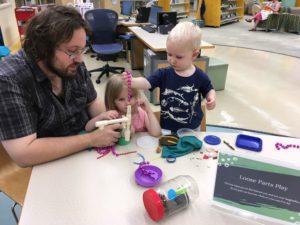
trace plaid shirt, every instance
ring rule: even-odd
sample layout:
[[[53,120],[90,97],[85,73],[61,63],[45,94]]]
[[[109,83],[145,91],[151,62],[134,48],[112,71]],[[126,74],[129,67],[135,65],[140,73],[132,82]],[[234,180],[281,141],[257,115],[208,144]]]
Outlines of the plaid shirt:
[[[0,61],[0,140],[12,139],[27,136],[36,132],[38,137],[48,137],[73,135],[84,129],[87,122],[90,119],[87,112],[87,104],[94,100],[97,96],[97,94],[84,64],[79,66],[76,78],[72,80],[63,80],[64,99],[59,99],[52,91],[52,87],[50,81],[39,68],[36,64],[27,57],[23,49],[16,54],[5,58],[5,61]]]

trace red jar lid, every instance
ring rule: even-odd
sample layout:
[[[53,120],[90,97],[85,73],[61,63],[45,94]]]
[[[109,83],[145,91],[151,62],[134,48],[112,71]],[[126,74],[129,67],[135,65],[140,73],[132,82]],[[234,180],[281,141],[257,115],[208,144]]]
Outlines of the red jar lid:
[[[143,199],[144,205],[149,215],[154,221],[158,221],[164,217],[164,210],[163,203],[161,199],[155,190],[152,189],[146,190],[143,195]]]

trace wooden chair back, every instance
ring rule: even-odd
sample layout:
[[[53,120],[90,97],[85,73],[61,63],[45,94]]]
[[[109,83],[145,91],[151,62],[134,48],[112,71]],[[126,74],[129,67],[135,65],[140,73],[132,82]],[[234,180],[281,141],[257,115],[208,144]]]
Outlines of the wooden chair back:
[[[201,119],[200,131],[205,132],[206,130],[206,107],[204,103],[200,105],[202,106],[201,107],[203,114],[202,121]]]
[[[22,168],[17,165],[9,156],[0,141],[0,191],[1,191],[10,198],[21,206],[23,206],[24,201],[32,169],[31,167],[26,168]]]

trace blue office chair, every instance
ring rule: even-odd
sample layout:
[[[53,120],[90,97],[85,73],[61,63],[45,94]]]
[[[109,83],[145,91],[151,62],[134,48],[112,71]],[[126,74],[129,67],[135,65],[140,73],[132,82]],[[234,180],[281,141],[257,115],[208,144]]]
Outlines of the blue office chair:
[[[115,73],[122,73],[125,69],[122,67],[115,67],[109,66],[107,61],[116,60],[117,56],[123,49],[122,43],[117,42],[116,37],[117,37],[116,32],[117,25],[118,19],[118,15],[115,11],[108,9],[94,9],[86,12],[85,15],[86,20],[89,24],[92,31],[92,35],[90,39],[90,44],[91,50],[97,54],[97,60],[101,59],[102,60],[107,62],[106,65],[100,68],[89,71],[90,73],[97,72],[101,72],[96,81],[99,85],[101,77],[105,74],[108,78],[110,72]]]

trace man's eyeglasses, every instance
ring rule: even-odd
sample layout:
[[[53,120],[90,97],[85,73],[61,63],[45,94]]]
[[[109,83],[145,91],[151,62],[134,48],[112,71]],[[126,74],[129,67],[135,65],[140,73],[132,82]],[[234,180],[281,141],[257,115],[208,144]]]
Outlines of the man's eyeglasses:
[[[69,56],[70,60],[73,60],[79,56],[84,55],[82,54],[86,53],[89,48],[90,47],[84,47],[86,48],[76,50],[74,51],[67,50],[63,50],[59,48],[57,49],[63,52],[67,55]]]

